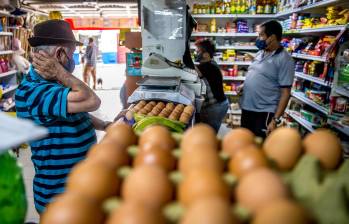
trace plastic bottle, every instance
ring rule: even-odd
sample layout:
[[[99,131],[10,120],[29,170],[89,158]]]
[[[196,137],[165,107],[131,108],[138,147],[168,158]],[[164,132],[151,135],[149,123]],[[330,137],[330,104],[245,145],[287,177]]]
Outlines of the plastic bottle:
[[[255,15],[256,13],[257,8],[256,7],[256,0],[249,0],[249,14]]]
[[[210,26],[210,32],[212,33],[216,33],[217,31],[217,27],[216,18],[212,18],[214,19],[211,19]]]

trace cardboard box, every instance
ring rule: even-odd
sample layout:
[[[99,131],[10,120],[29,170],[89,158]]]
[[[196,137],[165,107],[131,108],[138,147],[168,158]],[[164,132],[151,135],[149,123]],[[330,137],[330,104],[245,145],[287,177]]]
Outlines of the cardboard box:
[[[125,46],[130,49],[135,48],[142,48],[142,37],[141,32],[127,32],[126,35]]]

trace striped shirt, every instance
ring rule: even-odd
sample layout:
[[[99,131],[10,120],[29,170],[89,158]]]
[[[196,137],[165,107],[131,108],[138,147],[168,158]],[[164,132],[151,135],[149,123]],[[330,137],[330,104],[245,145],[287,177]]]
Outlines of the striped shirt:
[[[81,113],[71,114],[67,113],[67,97],[70,90],[57,82],[45,80],[31,68],[29,73],[25,77],[16,92],[15,98],[18,117],[32,120],[37,124],[46,127],[49,132],[48,137],[37,141],[30,142],[32,154],[32,160],[35,170],[35,176],[33,181],[34,199],[35,206],[39,214],[43,212],[47,203],[49,203],[54,196],[63,192],[67,175],[75,164],[84,159],[89,148],[96,143],[96,134],[88,113]]]

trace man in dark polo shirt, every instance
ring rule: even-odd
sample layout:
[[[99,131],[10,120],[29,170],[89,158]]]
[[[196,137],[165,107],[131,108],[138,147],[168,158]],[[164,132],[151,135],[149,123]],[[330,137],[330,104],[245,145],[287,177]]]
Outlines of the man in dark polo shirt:
[[[208,124],[212,127],[218,132],[221,125],[222,121],[226,114],[229,107],[229,102],[225,95],[223,88],[223,77],[219,67],[213,59],[215,52],[215,46],[211,40],[204,40],[197,43],[197,53],[198,53],[196,61],[200,63],[197,68],[201,77],[206,84],[207,88],[207,92],[203,106],[200,113],[200,121]]]
[[[281,121],[280,120],[288,104],[291,92],[291,88],[293,83],[295,70],[294,62],[292,58],[280,44],[282,36],[282,28],[278,21],[273,20],[266,22],[259,26],[259,36],[256,41],[256,45],[260,50],[257,54],[252,64],[249,68],[245,83],[242,87],[243,93],[241,100],[242,116],[242,127],[248,128],[258,136],[265,137],[273,131]]]

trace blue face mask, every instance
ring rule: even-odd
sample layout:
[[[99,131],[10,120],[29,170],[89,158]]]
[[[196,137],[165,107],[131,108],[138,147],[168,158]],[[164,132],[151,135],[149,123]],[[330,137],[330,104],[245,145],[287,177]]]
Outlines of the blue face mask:
[[[267,46],[266,40],[262,40],[258,38],[255,43],[256,47],[260,50],[265,50],[266,49],[268,45]]]
[[[75,69],[75,62],[73,58],[70,58],[66,55],[68,54],[64,51],[65,54],[68,60],[67,63],[62,65],[65,69],[66,70],[70,73],[74,73],[73,72]]]

